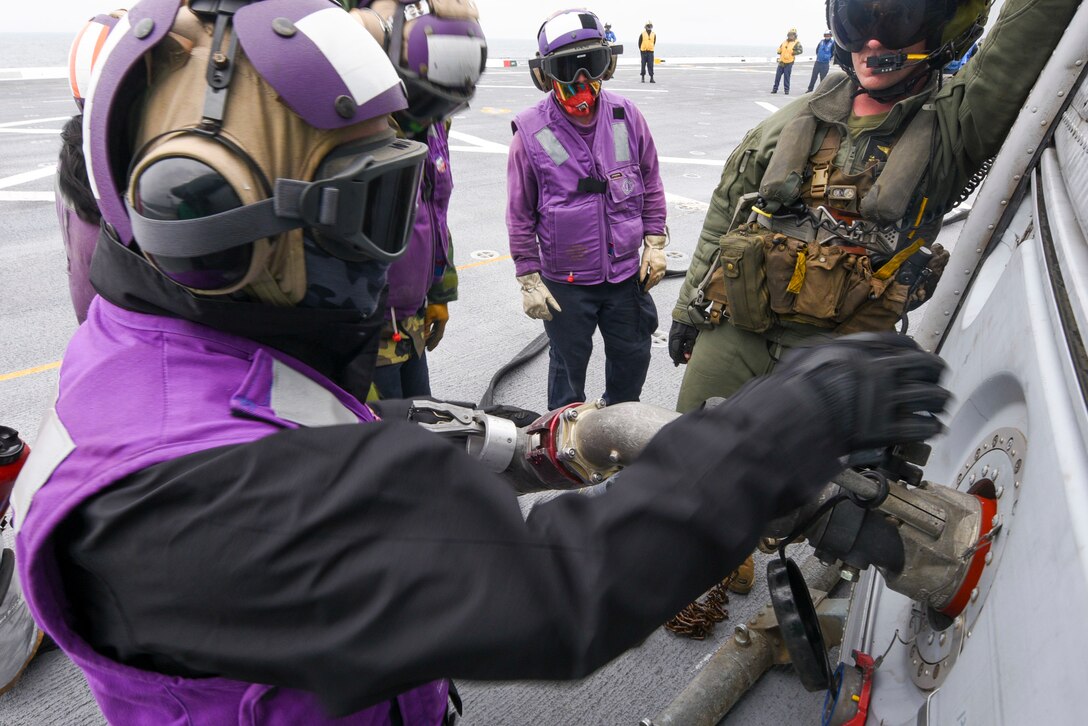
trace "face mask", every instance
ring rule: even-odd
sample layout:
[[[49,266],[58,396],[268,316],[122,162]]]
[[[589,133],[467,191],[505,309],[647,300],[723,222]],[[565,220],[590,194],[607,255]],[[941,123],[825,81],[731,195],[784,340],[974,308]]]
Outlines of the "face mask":
[[[574,117],[584,118],[590,116],[595,106],[601,87],[601,81],[578,82],[569,84],[553,81],[556,97],[565,112]]]
[[[329,255],[308,236],[304,241],[304,252],[307,277],[307,288],[299,307],[314,309],[357,311],[368,318],[377,313],[380,298],[387,281],[388,264],[373,260],[359,261],[348,261]]]

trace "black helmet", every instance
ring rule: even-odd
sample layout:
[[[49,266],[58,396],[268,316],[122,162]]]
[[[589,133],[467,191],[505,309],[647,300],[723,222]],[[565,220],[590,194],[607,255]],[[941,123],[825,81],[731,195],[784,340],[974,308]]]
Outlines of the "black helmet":
[[[825,0],[828,26],[832,31],[836,46],[835,60],[849,75],[854,76],[850,54],[860,50],[869,39],[876,38],[888,49],[897,50],[924,40],[929,68],[939,69],[952,59],[962,56],[982,34],[992,0]]]

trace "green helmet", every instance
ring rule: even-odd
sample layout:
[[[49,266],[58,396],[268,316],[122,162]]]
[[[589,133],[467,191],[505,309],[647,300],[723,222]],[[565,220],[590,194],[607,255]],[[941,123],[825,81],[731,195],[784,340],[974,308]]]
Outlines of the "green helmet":
[[[868,41],[875,38],[890,50],[899,50],[924,40],[929,68],[939,69],[949,61],[963,55],[982,34],[992,0],[826,0],[827,21],[836,43],[836,62],[852,75],[850,53],[860,51]]]

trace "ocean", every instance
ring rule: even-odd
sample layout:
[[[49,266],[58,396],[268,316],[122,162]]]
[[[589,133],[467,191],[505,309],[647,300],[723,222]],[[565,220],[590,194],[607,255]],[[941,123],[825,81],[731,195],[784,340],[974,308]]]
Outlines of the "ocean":
[[[73,36],[65,33],[0,33],[0,68],[64,67],[67,63],[67,53]],[[775,49],[761,46],[702,44],[684,44],[659,42],[655,56],[663,59],[689,57],[755,56],[773,56]],[[522,60],[532,57],[536,52],[536,44],[534,40],[497,38],[489,40],[489,57],[493,59],[506,58]],[[625,57],[638,58],[637,50],[632,42],[625,45]]]

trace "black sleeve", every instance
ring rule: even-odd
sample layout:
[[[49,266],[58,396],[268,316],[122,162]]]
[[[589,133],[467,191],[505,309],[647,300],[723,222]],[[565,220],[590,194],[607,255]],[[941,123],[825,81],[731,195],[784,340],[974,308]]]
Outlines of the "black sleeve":
[[[59,534],[58,551],[80,630],[97,649],[131,665],[182,675],[212,675],[313,691],[333,714],[347,714],[432,678],[561,679],[583,677],[628,648],[733,569],[753,548],[765,521],[799,503],[840,469],[828,426],[806,426],[824,418],[811,392],[797,386],[755,385],[719,408],[693,412],[664,428],[609,492],[599,497],[563,496],[534,508],[526,521],[506,483],[450,444],[411,424],[387,423],[285,431],[245,445],[209,450],[146,469],[83,504]]]

